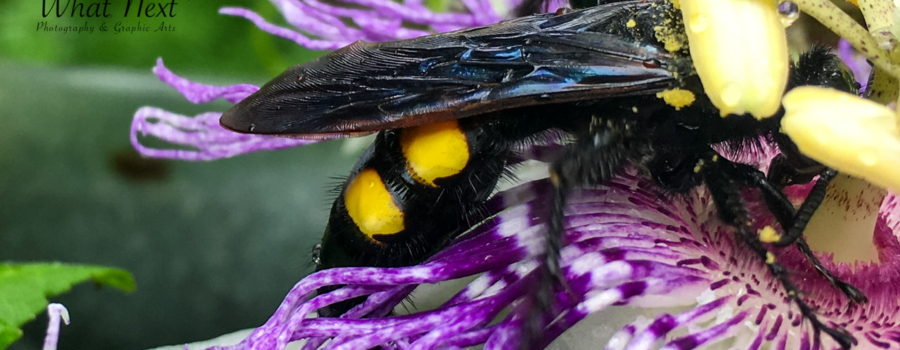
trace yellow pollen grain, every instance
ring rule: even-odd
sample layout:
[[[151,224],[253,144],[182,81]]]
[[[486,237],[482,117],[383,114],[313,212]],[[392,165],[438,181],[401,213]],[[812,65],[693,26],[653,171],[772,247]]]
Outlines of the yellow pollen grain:
[[[404,214],[397,204],[377,171],[367,167],[359,173],[347,186],[344,193],[344,205],[349,216],[363,234],[373,239],[375,235],[385,235],[394,234],[404,230]]]
[[[693,169],[694,173],[700,173],[704,165],[704,163],[703,159],[700,159],[696,164],[694,168]]]
[[[766,258],[765,262],[770,265],[775,263],[776,261],[775,257],[771,252],[767,252],[766,254]]]
[[[660,25],[654,27],[654,32],[657,39],[664,44],[664,48],[669,52],[676,52],[684,48],[687,41],[687,36],[680,30],[673,29],[672,21],[667,19]]]
[[[408,170],[414,179],[418,182],[431,187],[438,187],[435,180],[455,175],[461,172],[467,165],[470,157],[468,144],[465,133],[460,127],[457,120],[424,125],[402,130],[401,139],[401,148],[406,161]]]
[[[759,240],[765,243],[773,243],[778,241],[781,239],[781,235],[773,228],[770,226],[766,226],[759,230],[758,229]]]
[[[556,172],[551,170],[549,174],[549,178],[554,187],[560,187],[561,183],[561,179],[559,174]]]
[[[637,23],[636,22],[634,19],[629,19],[626,23],[626,27],[628,28],[632,28],[636,26]]]
[[[661,91],[657,93],[656,96],[662,99],[669,105],[678,110],[687,106],[690,106],[695,100],[695,95],[691,91],[683,89],[676,89],[678,88]]]

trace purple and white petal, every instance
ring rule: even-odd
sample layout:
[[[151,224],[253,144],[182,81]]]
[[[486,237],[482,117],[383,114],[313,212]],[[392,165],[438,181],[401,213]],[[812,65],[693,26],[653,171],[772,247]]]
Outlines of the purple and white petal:
[[[779,283],[771,278],[765,265],[734,239],[732,228],[720,222],[707,192],[703,187],[682,196],[665,193],[631,170],[607,184],[573,194],[566,216],[567,241],[561,260],[565,279],[579,300],[557,293],[552,321],[545,329],[545,345],[591,313],[627,305],[640,308],[679,307],[683,312],[657,315],[652,320],[636,319],[608,340],[610,349],[685,349],[722,342],[744,348],[759,348],[768,343],[777,348],[799,348],[813,343],[813,332],[785,296]],[[502,348],[508,339],[521,339],[520,331],[543,248],[543,221],[550,184],[544,180],[528,183],[497,195],[489,205],[499,213],[421,265],[401,268],[343,268],[318,272],[300,282],[269,321],[239,346],[259,349],[277,339],[277,347],[291,341],[314,338],[314,347],[325,343],[334,348],[374,347],[380,344],[418,348],[483,345],[487,348]],[[835,289],[810,282],[802,284],[826,321],[843,325],[861,341],[897,346],[896,290],[869,291],[872,304],[850,318],[830,304],[816,303],[811,297],[839,295]],[[434,283],[476,274],[481,274],[438,308],[408,315],[384,317],[387,312],[418,284]],[[366,318],[360,308],[341,319],[314,319],[312,311],[327,302],[345,300],[367,292],[366,288],[391,288],[374,294],[391,304]],[[896,238],[900,223],[895,196],[885,202],[885,234]],[[346,288],[302,302],[321,286],[348,284]],[[829,337],[820,338],[827,349],[835,345]],[[510,311],[503,319],[495,320],[505,308]],[[873,317],[862,323],[859,314]],[[374,311],[371,300],[363,307]],[[803,266],[788,266],[802,271]]]

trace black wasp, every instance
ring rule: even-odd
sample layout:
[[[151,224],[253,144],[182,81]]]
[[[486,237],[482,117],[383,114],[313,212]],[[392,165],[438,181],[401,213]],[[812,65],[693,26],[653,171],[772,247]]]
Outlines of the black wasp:
[[[856,302],[866,301],[862,293],[831,275],[815,258],[799,234],[824,195],[825,184],[835,173],[801,155],[786,136],[777,133],[780,115],[759,121],[748,115],[721,118],[704,94],[686,51],[666,52],[657,36],[659,26],[671,26],[674,33],[683,33],[679,13],[665,0],[603,0],[593,8],[527,16],[483,27],[387,43],[355,43],[312,62],[292,67],[222,115],[221,124],[235,131],[309,138],[333,138],[378,133],[374,143],[357,163],[334,203],[316,262],[319,269],[343,266],[401,266],[419,263],[485,216],[484,204],[515,158],[514,148],[552,132],[563,132],[575,139],[551,166],[551,178],[556,188],[549,220],[545,281],[536,300],[545,307],[556,277],[566,194],[575,187],[605,182],[628,164],[637,166],[661,186],[674,192],[684,192],[704,183],[710,189],[722,219],[736,228],[736,235],[765,262],[770,253],[749,225],[751,219],[740,191],[748,187],[758,188],[786,232],[775,245],[796,244],[828,279]],[[794,65],[789,85],[825,85],[852,92],[855,88],[835,58],[823,50],[811,50]],[[785,152],[767,175],[748,165],[728,161],[710,147],[721,142],[739,144],[763,136],[774,138]],[[807,181],[820,173],[819,185],[797,211],[779,190],[784,185]],[[794,301],[817,334],[823,330],[846,348],[854,342],[850,335],[820,323],[811,307],[797,297]],[[676,110],[654,95],[666,89],[690,90],[698,98],[692,105]],[[779,279],[790,296],[799,292],[777,261],[768,261],[770,272]],[[351,301],[319,311],[324,315],[338,315],[353,305]],[[539,320],[529,327],[543,328]]]

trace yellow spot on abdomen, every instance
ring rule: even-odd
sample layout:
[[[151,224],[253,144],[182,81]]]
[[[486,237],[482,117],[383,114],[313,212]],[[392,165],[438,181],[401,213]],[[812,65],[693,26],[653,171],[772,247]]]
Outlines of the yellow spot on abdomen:
[[[626,27],[628,28],[632,28],[636,26],[636,21],[632,18],[633,19],[629,19],[626,23]]]
[[[344,194],[344,204],[348,214],[360,231],[371,238],[375,235],[387,235],[396,233],[404,230],[404,215],[402,211],[397,205],[380,176],[374,169],[368,168],[361,171],[348,185]]]
[[[689,106],[695,101],[695,95],[691,91],[683,89],[671,89],[656,93],[657,98],[662,98],[667,104],[673,107],[677,110],[679,110],[684,107]]]
[[[468,144],[465,133],[460,129],[459,123],[455,120],[445,122],[435,123],[402,130],[401,139],[402,152],[406,160],[408,170],[414,179],[418,182],[431,187],[438,187],[434,182],[435,180],[455,175],[461,172],[466,166],[470,157]]]

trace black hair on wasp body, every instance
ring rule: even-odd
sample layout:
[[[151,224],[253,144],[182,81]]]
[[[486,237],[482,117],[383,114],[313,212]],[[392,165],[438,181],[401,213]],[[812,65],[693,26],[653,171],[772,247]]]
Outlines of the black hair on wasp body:
[[[683,33],[679,15],[667,1],[605,1],[590,8],[521,17],[490,26],[386,43],[355,43],[311,62],[290,68],[224,114],[220,123],[235,131],[312,138],[333,138],[378,133],[374,142],[353,169],[334,204],[316,260],[317,269],[345,266],[401,266],[419,263],[485,216],[484,204],[515,158],[514,148],[552,131],[568,133],[574,140],[551,166],[551,179],[556,188],[549,219],[544,279],[536,297],[538,308],[546,308],[551,290],[561,288],[556,280],[566,194],[576,187],[604,183],[628,164],[637,166],[664,188],[678,194],[704,183],[710,189],[722,219],[736,228],[736,235],[765,262],[768,250],[749,227],[750,218],[740,191],[749,187],[757,188],[787,233],[776,245],[798,244],[813,264],[821,267],[799,234],[825,190],[814,191],[798,213],[779,190],[782,186],[819,176],[824,184],[835,174],[792,149],[790,140],[777,132],[780,116],[757,120],[748,115],[722,117],[705,96],[685,51],[665,52],[654,27],[671,26],[673,34]],[[835,58],[824,50],[811,50],[794,65],[790,85],[826,85],[847,91],[855,89]],[[776,139],[785,153],[767,176],[749,165],[727,161],[710,146],[721,143],[740,144],[764,136]],[[846,348],[854,341],[849,335],[821,323],[809,306],[797,297],[794,301],[816,332],[825,331]],[[676,110],[655,95],[668,88],[691,91],[697,100],[689,106]],[[822,274],[856,302],[863,302],[866,297],[822,268]],[[789,294],[799,292],[777,261],[767,265]],[[351,301],[320,310],[321,315],[338,315],[355,304]],[[547,321],[535,316],[528,327],[539,331]]]

